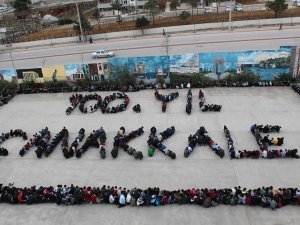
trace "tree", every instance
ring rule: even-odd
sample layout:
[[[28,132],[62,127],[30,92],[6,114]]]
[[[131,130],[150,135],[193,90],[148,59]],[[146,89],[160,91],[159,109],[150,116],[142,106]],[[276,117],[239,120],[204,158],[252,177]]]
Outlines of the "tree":
[[[89,21],[83,16],[81,12],[80,13],[80,18],[81,22],[82,30],[85,36],[86,34],[86,32],[90,30],[91,30],[92,27],[91,26]],[[81,32],[80,29],[79,22],[76,22],[74,26],[73,27],[74,31],[78,34],[82,33]]]
[[[193,9],[197,7],[198,5],[198,0],[188,0],[188,4],[191,6],[192,10],[192,18],[193,16]]]
[[[186,11],[182,11],[179,15],[179,16],[181,20],[185,20],[191,15],[190,12]]]
[[[123,6],[124,5],[117,0],[114,0],[111,4],[113,10],[117,10],[118,11],[118,15],[119,17],[119,12],[122,10]]]
[[[287,9],[288,8],[288,4],[284,1],[286,0],[275,0],[271,2],[271,1],[266,2],[265,6],[270,9],[274,11],[275,15],[275,18],[277,18],[279,13],[280,13]]]
[[[159,84],[164,84],[165,82],[165,81],[162,77],[158,77],[156,80],[156,83]]]
[[[134,15],[138,13],[137,12],[138,10],[133,6],[129,6],[125,7],[125,9],[126,13],[131,14],[132,14],[132,20],[134,20]]]
[[[97,20],[98,26],[99,31],[101,29],[100,24],[101,24],[100,21],[101,23],[101,18],[105,17],[104,16],[104,15],[100,13],[99,9],[97,8],[93,13],[93,18]]]
[[[13,6],[17,12],[26,11],[30,9],[31,7],[31,0],[15,0],[13,4]]]
[[[181,5],[179,1],[180,0],[171,0],[170,7],[172,10],[175,10],[176,14],[177,17],[177,8],[181,6]]]
[[[138,28],[142,29],[142,34],[144,34],[144,29],[149,26],[150,21],[146,18],[143,16],[139,18],[137,18],[135,27]]]
[[[123,64],[125,65],[111,65],[110,69],[110,73],[108,78],[110,83],[116,85],[124,85],[126,86],[133,85],[136,83],[136,79],[135,75],[131,74],[130,75],[128,64]]]
[[[148,12],[152,18],[153,23],[155,23],[154,19],[155,15],[157,15],[159,12],[159,10],[157,6],[156,5],[154,0],[148,0],[148,1],[144,6],[144,7]]]

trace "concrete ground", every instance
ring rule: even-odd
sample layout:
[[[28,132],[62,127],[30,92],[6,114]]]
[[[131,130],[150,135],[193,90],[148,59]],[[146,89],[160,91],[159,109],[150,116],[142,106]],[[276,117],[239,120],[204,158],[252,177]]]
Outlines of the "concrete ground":
[[[65,116],[65,110],[69,104],[69,94],[41,94],[16,96],[10,103],[0,108],[0,132],[7,132],[11,129],[21,128],[30,135],[48,125],[53,136],[65,125],[71,133],[69,143],[73,140],[81,127],[85,127],[87,136],[93,129],[103,126],[108,135],[106,147],[108,157],[104,160],[100,159],[98,149],[93,148],[88,150],[81,159],[74,158],[67,160],[63,157],[59,147],[47,158],[37,159],[33,149],[22,158],[17,154],[25,142],[20,138],[13,138],[0,146],[9,149],[9,156],[0,158],[0,183],[15,182],[16,186],[69,184],[96,186],[115,185],[129,188],[155,186],[168,189],[199,187],[214,187],[218,188],[240,186],[251,188],[269,185],[276,187],[299,187],[300,181],[300,161],[296,159],[253,160],[249,159],[231,160],[227,153],[222,160],[207,147],[196,147],[190,158],[184,158],[183,151],[187,144],[187,137],[202,125],[206,127],[211,137],[225,149],[226,142],[222,129],[225,124],[230,129],[237,148],[245,149],[257,149],[256,141],[248,129],[254,123],[281,125],[282,129],[279,135],[285,137],[284,148],[300,148],[298,140],[300,135],[300,98],[290,87],[275,87],[255,88],[212,88],[203,90],[208,103],[223,104],[222,112],[218,113],[209,112],[205,113],[199,112],[198,89],[193,89],[193,110],[191,115],[186,115],[185,110],[187,90],[179,90],[180,97],[169,104],[166,114],[161,112],[161,103],[155,99],[153,89],[129,94],[130,104],[125,112],[109,115],[98,112],[83,115],[77,108],[70,116]],[[283,208],[274,212],[268,209],[238,206],[237,207],[223,206],[207,209],[195,206],[173,206],[142,208],[127,207],[123,209],[108,205],[58,206],[51,204],[29,206],[0,204],[0,225],[18,224],[22,223],[31,224],[139,224],[203,224],[207,225],[218,224],[254,225],[259,224],[299,224],[300,214],[297,206]],[[113,138],[121,125],[129,131],[144,125],[145,134],[128,144],[144,153],[144,159],[140,161],[135,160],[121,150],[117,159],[112,159],[110,154]],[[165,142],[168,148],[176,152],[177,156],[176,160],[172,160],[157,151],[152,159],[147,156],[147,140],[150,128],[155,125],[160,132],[173,124],[176,128],[176,134]],[[142,114],[137,114],[132,111],[132,106],[138,103],[142,106]],[[112,106],[118,104],[119,100],[111,103]],[[166,94],[171,90],[165,90],[160,92]],[[109,93],[101,92],[102,97]]]

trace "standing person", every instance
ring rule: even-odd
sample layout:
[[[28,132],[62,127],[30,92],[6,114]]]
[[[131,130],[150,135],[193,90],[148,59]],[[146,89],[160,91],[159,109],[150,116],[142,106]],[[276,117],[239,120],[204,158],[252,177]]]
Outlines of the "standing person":
[[[282,30],[282,24],[280,24],[279,29],[281,32]]]
[[[55,69],[52,75],[52,79],[54,83],[57,83],[57,79],[56,74],[57,76],[57,70]]]

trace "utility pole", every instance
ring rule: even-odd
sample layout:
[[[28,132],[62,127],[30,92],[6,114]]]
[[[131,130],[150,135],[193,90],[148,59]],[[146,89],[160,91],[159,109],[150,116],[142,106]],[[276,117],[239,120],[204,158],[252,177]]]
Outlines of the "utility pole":
[[[81,41],[83,41],[83,36],[84,38],[83,33],[81,21],[80,14],[79,12],[77,0],[75,0],[75,2],[77,13],[78,20],[80,29],[80,35],[81,39],[80,37]]]
[[[232,15],[232,0],[230,0],[230,4],[229,17],[229,29],[227,30],[231,31],[231,27]]]
[[[165,45],[167,57],[167,78],[169,78],[170,68],[170,64],[169,49],[169,37],[170,35],[168,34],[166,34],[164,35],[165,39]]]
[[[14,62],[14,60],[12,54],[12,43],[11,43],[7,45],[9,48],[11,61],[13,66],[13,69],[16,73],[16,68]]]
[[[100,18],[102,17],[101,13],[99,0],[97,0],[97,8],[98,12],[98,16],[97,20],[98,18],[99,27],[100,29],[101,23]]]

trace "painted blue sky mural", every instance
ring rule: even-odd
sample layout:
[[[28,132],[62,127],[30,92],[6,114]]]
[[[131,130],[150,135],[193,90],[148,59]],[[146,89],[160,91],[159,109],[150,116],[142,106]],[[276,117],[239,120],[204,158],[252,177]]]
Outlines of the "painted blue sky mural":
[[[118,75],[117,73],[118,69],[127,68],[130,72],[131,73],[135,74],[136,76],[146,78],[144,79],[156,78],[156,74],[159,72],[166,73],[168,69],[168,60],[167,56],[151,56],[147,57],[139,57],[117,58],[112,58],[108,59],[108,62],[111,66],[111,71],[116,74],[113,75]]]
[[[165,56],[128,57],[120,58],[116,57],[105,59],[110,66],[108,68],[109,72],[118,77],[119,73],[125,69],[128,69],[130,73],[138,77],[146,79],[153,79],[157,78],[157,75],[163,75],[164,78],[169,72],[184,75],[192,75],[200,72],[213,79],[226,77],[230,74],[238,74],[246,70],[251,71],[255,74],[261,76],[261,79],[272,79],[276,76],[289,73],[290,60],[292,47],[288,46],[284,46],[274,50],[263,50],[232,52],[214,52],[188,53],[180,55],[170,55],[169,58]],[[67,78],[78,72],[89,76],[89,68],[87,64],[71,64],[69,65],[63,65]],[[3,69],[0,72],[5,80],[11,81],[13,76],[17,76],[15,70],[7,70]]]
[[[12,77],[14,76],[18,76],[16,75],[16,71],[11,69],[9,70],[0,70],[0,74],[2,74],[4,79],[4,80],[11,81],[12,81]]]

